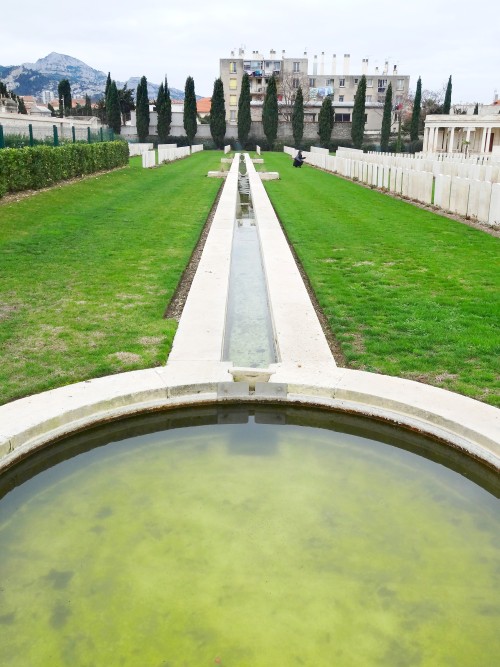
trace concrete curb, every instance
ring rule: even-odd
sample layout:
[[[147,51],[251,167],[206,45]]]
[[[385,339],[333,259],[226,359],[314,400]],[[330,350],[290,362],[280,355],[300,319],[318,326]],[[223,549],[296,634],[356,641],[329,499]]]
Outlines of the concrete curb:
[[[452,448],[462,451],[492,469],[500,472],[500,410],[466,397],[433,387],[407,380],[346,369],[336,368],[328,383],[308,384],[309,373],[306,368],[301,383],[297,371],[290,373],[290,382],[285,384],[286,369],[279,369],[280,382],[258,383],[254,393],[249,393],[248,382],[228,382],[227,364],[222,363],[218,369],[214,366],[203,381],[172,385],[166,368],[130,372],[79,383],[15,401],[0,407],[0,471],[9,468],[12,464],[58,439],[93,426],[129,416],[176,408],[228,403],[296,405],[356,414],[388,422],[446,442]],[[232,383],[232,391],[226,394],[221,388]]]

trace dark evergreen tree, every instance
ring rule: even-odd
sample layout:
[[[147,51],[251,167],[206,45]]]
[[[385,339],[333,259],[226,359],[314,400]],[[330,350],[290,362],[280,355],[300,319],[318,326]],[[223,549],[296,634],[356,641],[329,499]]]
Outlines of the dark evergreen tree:
[[[115,81],[113,80],[108,91],[107,102],[107,122],[109,127],[117,134],[119,134],[121,130],[121,116],[117,86]]]
[[[170,131],[171,119],[171,109],[167,108],[167,101],[164,82],[162,82],[159,87],[157,100],[156,103],[156,108],[158,119],[157,126],[158,130],[159,143],[166,143]]]
[[[186,134],[190,146],[192,146],[193,141],[197,131],[197,113],[195,89],[194,79],[189,75],[186,80],[185,89],[183,121]]]
[[[56,111],[53,106],[49,103],[48,102],[47,106],[49,110],[51,113],[51,117],[56,117]]]
[[[109,71],[107,77],[106,82],[104,96],[104,98],[106,101],[109,93],[109,90],[111,86],[112,79],[111,78],[110,73]]]
[[[64,115],[69,116],[71,112],[72,106],[71,87],[68,79],[64,79],[59,82],[58,87],[58,92],[59,106],[61,118]]]
[[[392,111],[392,84],[389,83],[386,93],[383,112],[383,116],[381,130],[381,138],[380,145],[382,151],[387,152],[388,150],[391,129]]]
[[[474,108],[473,115],[478,115],[479,112],[478,107],[478,103],[476,103]]]
[[[443,105],[443,114],[450,114],[451,106],[452,84],[452,76],[450,75],[446,90],[445,97]]]
[[[421,82],[421,78],[419,77],[417,84],[412,113],[410,129],[410,138],[412,142],[418,140],[419,127],[420,123],[421,106],[422,86]]]
[[[276,80],[273,74],[269,80],[263,105],[262,118],[264,134],[265,134],[268,144],[270,150],[272,150],[277,137],[278,123],[278,110],[277,89]]]
[[[239,98],[237,123],[238,129],[238,139],[243,148],[249,136],[251,125],[250,91],[250,80],[249,75],[245,72],[242,79],[241,90]]]
[[[149,134],[150,115],[149,110],[149,101],[147,85],[147,79],[143,75],[137,88],[136,101],[136,122],[138,138],[140,142],[144,142]]]
[[[352,117],[351,135],[354,147],[360,149],[362,146],[364,136],[365,118],[366,83],[366,76],[363,74],[359,82],[354,101]]]
[[[210,120],[210,133],[217,148],[223,148],[226,129],[226,118],[223,83],[221,78],[217,78],[214,83],[213,92],[211,103]]]
[[[89,95],[85,95],[85,104],[83,108],[83,115],[87,116],[91,116],[92,114],[92,106],[91,99]]]
[[[17,99],[18,103],[18,113],[21,114],[26,114],[28,113],[25,105],[24,100],[22,97],[18,97]]]
[[[130,120],[130,112],[136,108],[134,102],[133,95],[133,91],[127,87],[127,83],[123,88],[118,89],[118,93],[121,115],[122,113],[122,124],[125,124],[125,121]]]
[[[292,114],[292,130],[296,149],[299,148],[302,141],[304,129],[304,109],[302,88],[299,86],[294,102]]]
[[[324,98],[319,114],[318,123],[318,134],[320,138],[321,146],[328,147],[330,142],[332,129],[333,129],[333,120],[334,116],[331,98],[328,96]]]

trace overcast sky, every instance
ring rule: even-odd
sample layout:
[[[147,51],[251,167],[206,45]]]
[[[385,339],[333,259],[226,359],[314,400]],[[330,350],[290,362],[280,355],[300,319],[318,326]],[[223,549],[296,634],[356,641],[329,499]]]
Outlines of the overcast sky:
[[[0,41],[0,65],[16,65],[37,60],[53,51],[75,57],[121,81],[145,74],[149,81],[159,83],[167,74],[169,86],[183,89],[187,75],[193,76],[197,94],[211,96],[215,77],[219,77],[219,57],[229,57],[232,49],[245,46],[247,51],[259,50],[267,56],[271,49],[297,57],[307,50],[311,68],[313,56],[325,51],[325,62],[330,64],[333,53],[337,54],[337,74],[342,70],[344,53],[351,54],[350,74],[360,73],[362,58],[369,58],[370,71],[388,59],[391,69],[396,63],[400,74],[410,74],[410,88],[414,90],[419,75],[424,89],[440,90],[452,74],[453,84],[452,101],[491,103],[496,89],[500,94],[500,0],[486,0],[476,3],[467,0],[417,0],[410,3],[404,0],[345,0],[341,3],[330,0],[276,2],[259,0],[230,3],[226,0],[195,0],[170,2],[166,0],[127,0],[111,3],[89,0],[79,5],[62,3],[58,0],[25,0],[21,6],[11,2],[2,6],[2,37]]]

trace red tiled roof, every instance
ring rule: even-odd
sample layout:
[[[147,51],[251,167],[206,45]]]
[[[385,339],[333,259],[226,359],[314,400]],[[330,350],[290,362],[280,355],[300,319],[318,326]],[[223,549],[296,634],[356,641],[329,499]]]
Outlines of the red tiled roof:
[[[211,98],[202,98],[198,100],[197,101],[197,112],[200,113],[210,113],[211,107]]]

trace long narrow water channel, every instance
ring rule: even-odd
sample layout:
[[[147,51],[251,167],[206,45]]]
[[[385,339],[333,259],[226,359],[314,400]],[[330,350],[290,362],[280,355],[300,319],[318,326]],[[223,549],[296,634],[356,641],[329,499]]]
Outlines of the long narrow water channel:
[[[223,361],[232,361],[235,366],[261,368],[277,361],[277,354],[268,299],[266,280],[262,262],[259,236],[254,217],[249,185],[244,162],[241,162],[238,186],[239,196],[233,238],[223,353]]]

